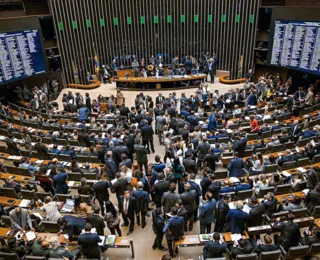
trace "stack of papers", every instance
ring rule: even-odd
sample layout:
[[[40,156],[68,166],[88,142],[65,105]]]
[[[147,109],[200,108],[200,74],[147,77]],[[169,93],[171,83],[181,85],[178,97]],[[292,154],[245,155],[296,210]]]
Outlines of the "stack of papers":
[[[36,239],[36,236],[34,232],[30,231],[26,233],[25,234],[28,241],[32,241],[32,240]]]
[[[75,183],[75,181],[69,181],[68,184],[69,187],[73,187],[73,186]]]
[[[10,156],[6,159],[11,160],[20,160],[23,158],[20,156]]]
[[[27,207],[29,205],[30,201],[31,200],[29,200],[24,199],[20,202],[19,207]]]
[[[237,241],[241,239],[241,234],[231,234],[231,237],[232,241]]]
[[[303,168],[301,167],[296,168],[298,169],[298,171],[303,173],[307,171]]]
[[[36,164],[41,164],[45,161],[43,160],[38,160],[37,159]]]
[[[282,174],[286,177],[290,177],[292,175],[286,171],[282,171]]]
[[[235,177],[230,177],[229,180],[233,183],[240,183],[239,179]]]
[[[243,208],[243,211],[249,214],[251,210],[251,208],[247,205],[249,204],[245,204]]]

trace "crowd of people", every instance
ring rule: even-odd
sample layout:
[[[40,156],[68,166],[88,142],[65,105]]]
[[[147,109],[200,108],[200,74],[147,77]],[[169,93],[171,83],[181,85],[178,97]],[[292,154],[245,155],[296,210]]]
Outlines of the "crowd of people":
[[[152,248],[170,252],[163,259],[177,256],[178,250],[173,243],[183,238],[186,232],[201,234],[213,234],[203,249],[203,258],[220,257],[228,251],[234,257],[239,254],[259,253],[278,249],[280,245],[286,250],[301,243],[309,245],[320,241],[320,230],[316,227],[304,231],[302,237],[292,210],[307,207],[311,214],[320,203],[319,167],[312,167],[295,175],[284,175],[280,172],[291,162],[307,159],[309,165],[320,153],[317,138],[320,134],[318,125],[312,123],[319,120],[318,115],[284,121],[282,116],[289,119],[319,108],[317,104],[317,85],[294,91],[291,79],[284,82],[280,76],[267,73],[254,82],[251,70],[242,89],[232,89],[221,96],[218,90],[210,91],[205,82],[188,98],[183,92],[180,97],[174,92],[166,96],[159,93],[155,100],[141,93],[136,96],[135,106],[126,107],[123,92],[119,89],[116,96],[107,98],[100,96],[92,102],[88,92],[83,98],[79,92],[74,95],[71,91],[63,96],[63,110],[39,106],[47,112],[47,118],[36,112],[26,116],[21,120],[38,124],[31,133],[29,128],[15,126],[4,118],[15,117],[9,107],[0,104],[0,113],[3,119],[0,129],[8,131],[6,142],[8,153],[12,155],[20,155],[27,150],[31,155],[35,153],[42,160],[50,159],[50,164],[39,167],[24,157],[15,166],[28,170],[39,182],[42,189],[50,194],[43,202],[44,216],[46,220],[59,223],[62,233],[68,234],[69,240],[77,239],[86,258],[97,258],[106,247],[99,248],[100,235],[104,235],[104,228],[108,227],[110,233],[121,236],[126,227],[128,237],[136,229],[135,223],[143,229],[147,224],[147,217],[151,217],[155,238]],[[60,215],[59,204],[53,200],[54,194],[69,194],[68,171],[63,163],[59,162],[61,155],[70,155],[71,172],[81,175],[81,184],[77,187],[78,193],[73,198],[75,202],[74,215]],[[280,231],[280,235],[266,234],[260,241],[260,236],[244,236],[247,227],[263,225],[266,216],[271,218],[274,213],[288,211],[286,223],[278,218],[272,227]],[[9,212],[13,230],[42,229],[32,223],[26,209],[16,208]],[[296,196],[290,201],[279,201],[275,195],[277,186],[289,184],[291,191],[309,189],[304,198]],[[47,256],[55,254],[46,241],[38,240],[29,249],[34,255]],[[239,240],[228,246],[220,237],[224,231],[243,235]],[[82,156],[95,157],[104,167],[94,167],[88,162],[80,166],[77,161]],[[253,190],[246,200],[237,200],[231,208],[234,193]],[[289,144],[293,145],[280,153],[264,156],[266,150],[272,152],[275,146]],[[36,187],[24,187],[8,178],[5,185],[19,189],[36,189]],[[96,173],[96,181],[91,187],[85,177],[86,173]],[[224,153],[232,153],[232,158],[225,169],[222,159]],[[81,200],[81,195],[88,195],[94,198],[89,206]],[[260,197],[260,190],[274,186],[274,191]],[[70,258],[80,251],[66,252],[61,250],[62,256]],[[155,151],[155,137],[163,149],[160,153]],[[14,141],[14,134],[22,134],[24,142]],[[220,170],[228,172],[222,181],[217,177]],[[56,130],[42,131],[45,126],[55,126]],[[277,166],[273,172],[266,172],[267,166]],[[62,139],[68,143],[61,148],[57,142]],[[44,138],[51,139],[52,145],[43,144]],[[249,140],[253,134],[258,140],[253,143]],[[199,221],[199,230],[194,230],[194,223]],[[299,147],[299,142],[306,139],[306,145]],[[115,194],[116,200],[111,201],[110,192]],[[78,145],[70,145],[70,141],[78,141]],[[112,125],[105,122],[110,119],[114,120]],[[167,246],[162,241],[165,235]],[[36,137],[35,145],[30,141]],[[74,116],[78,122],[71,121]],[[271,134],[265,139],[266,133]]]

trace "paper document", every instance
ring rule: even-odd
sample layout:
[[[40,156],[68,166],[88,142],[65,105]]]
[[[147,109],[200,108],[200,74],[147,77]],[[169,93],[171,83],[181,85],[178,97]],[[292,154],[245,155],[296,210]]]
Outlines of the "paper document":
[[[44,218],[39,214],[40,213],[35,212],[33,213],[32,214],[37,217],[41,220]]]
[[[100,246],[104,246],[105,244],[106,237],[104,236],[99,236],[101,240],[102,241],[97,244]]]
[[[241,234],[231,234],[231,237],[232,241],[239,241],[237,240],[241,239]]]
[[[230,209],[236,209],[235,203],[233,202],[229,202],[228,204]]]
[[[73,186],[75,183],[75,181],[69,181],[68,184],[69,187],[73,187]]]
[[[35,233],[31,231],[28,232],[24,234],[26,235],[28,241],[31,241],[35,239],[36,237]]]
[[[240,182],[238,178],[234,177],[230,177],[229,180],[233,183],[239,183]]]
[[[31,200],[29,200],[24,199],[20,202],[19,207],[27,207],[29,205],[30,201]]]
[[[36,164],[41,164],[45,161],[43,160],[38,160],[37,159]]]
[[[292,175],[286,171],[282,171],[282,174],[286,177],[290,177]]]
[[[251,208],[247,205],[249,204],[244,204],[243,211],[249,214],[251,210]]]
[[[302,192],[306,195],[309,193],[310,189],[306,189],[302,190]]]
[[[301,172],[303,173],[307,171],[303,168],[301,167],[300,167],[296,168]]]

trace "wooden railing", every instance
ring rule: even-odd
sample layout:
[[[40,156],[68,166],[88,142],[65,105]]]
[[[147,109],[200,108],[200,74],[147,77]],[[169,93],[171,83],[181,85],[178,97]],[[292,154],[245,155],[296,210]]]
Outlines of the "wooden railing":
[[[100,86],[101,82],[97,80],[90,80],[88,81],[94,83],[92,84],[87,85],[79,84],[67,84],[67,86],[71,88],[82,89],[92,89],[96,88]]]
[[[229,76],[220,76],[219,79],[220,82],[226,84],[236,84],[245,82],[246,78],[243,78],[232,80],[229,79]]]

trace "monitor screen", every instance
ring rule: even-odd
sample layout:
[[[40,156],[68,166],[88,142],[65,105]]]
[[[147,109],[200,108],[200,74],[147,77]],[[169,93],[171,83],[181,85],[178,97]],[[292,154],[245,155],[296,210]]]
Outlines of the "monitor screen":
[[[271,65],[283,66],[286,67],[320,75],[320,22],[295,21],[281,20],[274,20],[272,44],[269,59]]]
[[[19,80],[27,77],[47,72],[46,71],[46,63],[44,58],[41,38],[40,29],[31,29],[27,30],[18,31],[10,32],[0,32],[0,85],[3,84],[8,83],[15,80]]]

